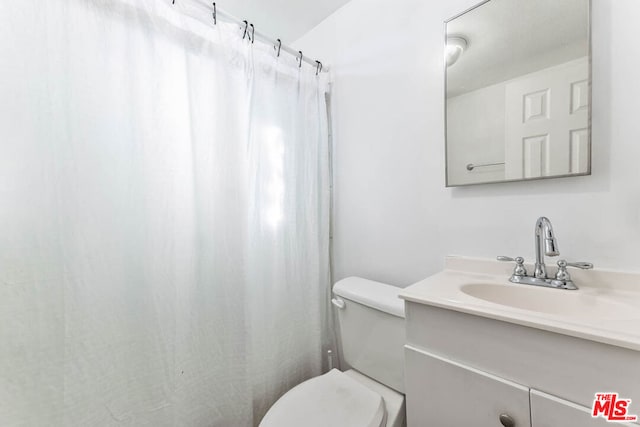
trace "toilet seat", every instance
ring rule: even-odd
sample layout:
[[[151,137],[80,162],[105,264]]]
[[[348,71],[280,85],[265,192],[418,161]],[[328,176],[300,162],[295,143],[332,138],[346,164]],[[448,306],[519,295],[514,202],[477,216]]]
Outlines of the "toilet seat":
[[[384,402],[381,396],[340,371],[334,369],[324,375],[310,379],[293,388],[279,399],[270,409],[260,423],[260,427],[360,427],[383,427],[386,423],[386,412]]]

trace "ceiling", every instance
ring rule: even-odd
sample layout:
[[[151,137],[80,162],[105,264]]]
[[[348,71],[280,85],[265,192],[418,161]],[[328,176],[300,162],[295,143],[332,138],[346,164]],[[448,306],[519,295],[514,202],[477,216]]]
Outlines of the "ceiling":
[[[462,36],[469,42],[468,48],[456,63],[447,69],[447,95],[453,96],[487,86],[554,65],[588,55],[588,10],[589,0],[492,0],[487,3],[447,23],[447,34]]]
[[[217,0],[217,5],[220,9],[242,20],[247,20],[255,25],[256,30],[274,39],[279,38],[286,44],[294,42],[350,0]]]

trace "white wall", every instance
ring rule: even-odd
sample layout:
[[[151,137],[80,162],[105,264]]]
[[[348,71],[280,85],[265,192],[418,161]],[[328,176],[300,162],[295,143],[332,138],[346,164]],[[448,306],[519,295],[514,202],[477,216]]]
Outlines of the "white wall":
[[[449,189],[444,188],[444,134],[442,46],[444,20],[473,5],[477,0],[400,0],[393,2],[378,0],[353,0],[296,43],[305,52],[330,64],[335,75],[334,96],[336,217],[335,242],[335,279],[354,274],[399,285],[407,285],[441,269],[446,254],[492,257],[499,254],[533,256],[533,227],[537,216],[548,215],[554,225],[562,255],[570,259],[592,261],[598,266],[640,271],[640,85],[637,80],[640,67],[640,26],[640,0],[593,0],[593,176],[522,183],[495,184]]]
[[[449,180],[449,185],[458,185],[479,182],[501,181],[505,179],[505,164],[475,168],[470,172],[465,166],[469,164],[484,164],[500,162],[505,162],[505,95],[506,81],[465,93],[447,99],[447,156]]]

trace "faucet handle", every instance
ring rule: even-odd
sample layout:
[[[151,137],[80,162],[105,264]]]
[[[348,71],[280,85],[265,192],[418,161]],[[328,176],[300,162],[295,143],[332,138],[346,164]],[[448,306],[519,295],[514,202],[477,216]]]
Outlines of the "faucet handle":
[[[594,267],[592,263],[584,262],[568,262],[562,259],[557,262],[558,268],[556,275],[556,280],[563,280],[567,281],[571,280],[571,276],[567,270],[567,267],[573,267],[583,269],[591,269]]]
[[[524,258],[522,257],[518,257],[514,258],[505,256],[498,256],[497,259],[498,261],[509,262],[515,262],[516,264],[513,273],[514,276],[526,276],[527,274],[526,269],[524,266]]]
[[[565,260],[561,260],[557,263],[560,267],[560,262],[562,262],[568,266],[583,269],[593,269],[594,267],[595,266],[591,263],[585,262],[568,262]]]

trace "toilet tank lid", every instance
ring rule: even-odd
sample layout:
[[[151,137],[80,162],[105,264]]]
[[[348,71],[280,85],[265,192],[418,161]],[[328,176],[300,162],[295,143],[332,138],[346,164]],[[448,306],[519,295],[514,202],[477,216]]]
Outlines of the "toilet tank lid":
[[[358,277],[349,277],[336,282],[333,288],[333,292],[337,295],[344,298],[378,310],[401,318],[405,318],[404,307],[404,301],[397,296],[402,288]]]

